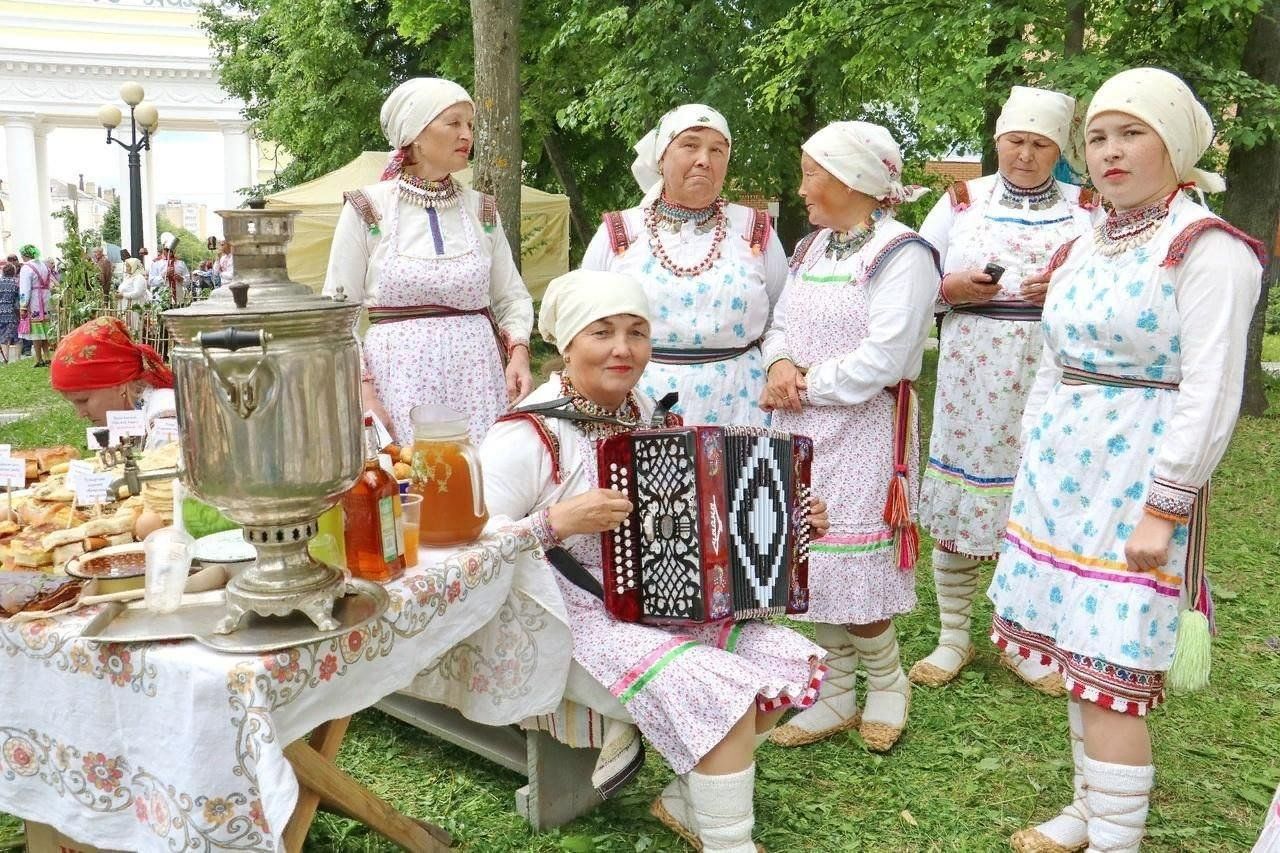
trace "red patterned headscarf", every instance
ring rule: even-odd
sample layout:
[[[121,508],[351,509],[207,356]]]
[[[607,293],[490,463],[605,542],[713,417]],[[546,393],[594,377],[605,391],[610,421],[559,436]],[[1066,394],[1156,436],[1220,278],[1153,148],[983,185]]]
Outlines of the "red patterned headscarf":
[[[148,345],[135,343],[131,338],[123,321],[115,317],[101,317],[79,326],[60,341],[54,354],[51,367],[51,385],[57,391],[82,391],[113,387],[139,379],[154,388],[172,388],[174,384],[173,374],[156,351]]]

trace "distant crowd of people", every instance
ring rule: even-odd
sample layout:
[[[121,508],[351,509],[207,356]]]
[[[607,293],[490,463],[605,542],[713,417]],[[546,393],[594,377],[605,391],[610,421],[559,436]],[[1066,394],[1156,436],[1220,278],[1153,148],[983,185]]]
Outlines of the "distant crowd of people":
[[[104,307],[127,310],[151,306],[161,310],[229,283],[234,275],[234,254],[230,241],[222,240],[216,260],[203,261],[194,271],[170,248],[162,248],[149,263],[150,251],[143,246],[135,258],[128,249],[121,249],[119,263],[113,263],[103,247],[93,249],[88,259],[96,269]],[[0,363],[14,362],[29,355],[33,356],[37,367],[49,366],[48,343],[54,336],[51,326],[52,295],[65,273],[65,263],[53,257],[43,258],[38,246],[28,244],[8,256],[0,267]]]

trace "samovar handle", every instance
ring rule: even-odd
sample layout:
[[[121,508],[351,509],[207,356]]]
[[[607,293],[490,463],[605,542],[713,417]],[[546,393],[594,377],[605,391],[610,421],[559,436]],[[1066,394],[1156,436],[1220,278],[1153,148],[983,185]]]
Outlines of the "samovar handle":
[[[194,340],[201,348],[205,363],[217,380],[219,389],[224,399],[242,419],[246,419],[254,413],[262,397],[257,388],[257,373],[267,358],[267,345],[272,336],[262,328],[254,332],[241,331],[234,326],[217,332],[197,333]],[[247,376],[240,380],[229,379],[222,374],[210,354],[210,349],[219,349],[234,352],[241,348],[260,347],[262,352],[254,366]]]

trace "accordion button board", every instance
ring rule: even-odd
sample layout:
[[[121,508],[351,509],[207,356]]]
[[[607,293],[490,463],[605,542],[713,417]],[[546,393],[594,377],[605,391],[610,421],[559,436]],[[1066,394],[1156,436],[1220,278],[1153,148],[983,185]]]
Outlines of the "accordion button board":
[[[807,583],[809,476],[813,445],[808,438],[767,430],[707,426],[636,431],[604,440],[598,450],[602,481],[628,496],[634,510],[617,530],[602,535],[606,608],[619,619],[664,624],[700,623],[728,618],[746,619],[807,610]]]

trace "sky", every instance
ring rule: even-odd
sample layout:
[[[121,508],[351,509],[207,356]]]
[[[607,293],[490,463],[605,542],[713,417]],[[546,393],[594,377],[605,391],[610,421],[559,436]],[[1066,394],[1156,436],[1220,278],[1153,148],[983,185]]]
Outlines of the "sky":
[[[222,161],[222,139],[220,134],[189,131],[166,131],[162,128],[153,141],[151,152],[143,152],[143,157],[154,156],[155,201],[158,206],[172,200],[207,204],[211,212],[224,204]],[[121,193],[127,192],[127,186],[121,186],[121,163],[126,155],[120,145],[106,143],[105,129],[61,128],[50,131],[47,143],[48,170],[51,178],[74,184],[82,172],[86,181],[96,181],[100,186],[117,188]],[[3,157],[4,137],[0,132],[0,163],[4,163]]]

